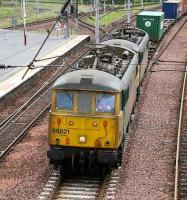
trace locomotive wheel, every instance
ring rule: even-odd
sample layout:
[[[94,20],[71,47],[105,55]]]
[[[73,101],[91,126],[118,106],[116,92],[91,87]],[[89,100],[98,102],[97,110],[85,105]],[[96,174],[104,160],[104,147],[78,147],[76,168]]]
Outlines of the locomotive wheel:
[[[60,176],[61,180],[65,178],[65,168],[63,164],[61,162],[60,169]]]
[[[71,167],[71,162],[68,161],[70,160],[64,160],[63,163],[60,164],[60,175],[61,179],[65,179],[68,175],[70,173]]]
[[[122,165],[122,159],[123,153],[124,141],[120,147],[119,146],[118,155],[118,167]]]
[[[101,178],[104,179],[108,169],[108,165],[106,164],[101,164]]]

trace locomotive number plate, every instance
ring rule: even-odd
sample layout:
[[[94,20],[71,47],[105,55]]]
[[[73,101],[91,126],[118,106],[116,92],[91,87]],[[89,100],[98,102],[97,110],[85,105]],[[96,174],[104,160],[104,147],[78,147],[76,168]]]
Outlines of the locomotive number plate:
[[[68,134],[69,134],[69,129],[63,129],[53,128],[52,131],[52,133],[56,133],[64,135],[65,133],[65,135]]]

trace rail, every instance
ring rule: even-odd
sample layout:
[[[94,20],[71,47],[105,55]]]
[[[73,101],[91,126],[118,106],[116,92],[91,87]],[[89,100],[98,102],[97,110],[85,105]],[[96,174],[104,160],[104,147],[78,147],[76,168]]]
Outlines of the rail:
[[[77,64],[81,58],[85,55],[85,51],[83,51],[83,53],[77,57],[73,59],[74,60],[70,63],[66,65],[66,67],[62,66],[61,68],[57,68],[56,72],[54,72],[54,77],[53,77],[37,92],[21,107],[9,116],[1,123],[0,130],[0,139],[1,137],[0,144],[0,157],[1,159],[14,143],[19,140],[19,139],[24,133],[19,134],[20,132],[24,132],[32,125],[27,125],[31,123],[33,119],[35,119],[39,112],[40,113],[41,113],[45,110],[51,105],[50,98],[50,93],[52,85],[56,80],[57,78],[69,70],[71,66],[73,66]],[[67,56],[68,58],[69,60],[69,56]],[[73,53],[72,56],[74,56]]]
[[[22,132],[18,134],[11,142],[12,143],[8,143],[3,150],[1,148],[0,154],[0,158],[2,158],[9,150],[25,133],[36,121],[39,117],[43,115],[43,113],[49,109],[50,107],[50,105],[47,105],[32,121],[23,129],[25,130],[20,131]],[[14,131],[12,130],[11,130],[9,131]]]
[[[182,92],[181,99],[180,109],[179,120],[178,128],[177,145],[176,157],[175,174],[175,178],[174,195],[174,200],[178,200],[178,186],[179,170],[179,157],[180,149],[181,133],[181,128],[183,112],[183,107],[185,91],[186,84],[187,70],[187,64],[186,67],[184,76]]]

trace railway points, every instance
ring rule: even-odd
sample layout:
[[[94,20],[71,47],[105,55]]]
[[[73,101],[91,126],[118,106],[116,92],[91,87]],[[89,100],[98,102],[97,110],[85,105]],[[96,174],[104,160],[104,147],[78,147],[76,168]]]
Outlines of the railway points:
[[[32,41],[26,48],[23,43],[21,45],[22,32],[18,31],[12,31],[8,33],[3,43],[1,43],[0,48],[0,56],[1,58],[0,63],[3,64],[17,66],[27,66],[25,67],[12,70],[12,69],[1,70],[0,73],[1,77],[0,82],[0,98],[1,98],[8,93],[27,80],[32,76],[36,74],[44,68],[40,66],[46,66],[55,61],[58,57],[68,53],[70,51],[81,43],[86,41],[90,37],[87,35],[81,35],[73,36],[66,40],[62,38],[57,40],[54,36],[50,37],[49,41],[41,53],[38,58],[39,61],[34,64],[36,68],[28,71],[29,72],[23,80],[22,77],[25,72],[30,61],[34,56],[41,44],[43,40],[45,35],[44,36],[40,34],[30,33],[30,41]],[[4,30],[1,30],[0,34],[3,34]],[[16,46],[19,48],[12,48]],[[52,59],[46,59],[50,57]],[[7,53],[5,53],[8,52],[8,56]]]

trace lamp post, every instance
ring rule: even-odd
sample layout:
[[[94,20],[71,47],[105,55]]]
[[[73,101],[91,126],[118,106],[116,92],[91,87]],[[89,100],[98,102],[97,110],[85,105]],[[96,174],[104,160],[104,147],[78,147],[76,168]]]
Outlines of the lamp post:
[[[104,25],[106,25],[106,15],[105,17],[106,13],[106,1],[104,0]]]
[[[36,0],[35,10],[36,14],[36,20],[38,20],[39,8],[39,0]]]
[[[141,0],[141,9],[143,10],[144,9],[144,5],[143,0]]]
[[[129,24],[131,21],[131,9],[130,0],[128,0],[128,20],[127,20]]]
[[[96,44],[99,44],[99,0],[95,0],[95,6],[96,12],[96,16],[95,31],[95,38]]]
[[[23,8],[23,17],[24,31],[24,44],[26,47],[27,43],[26,32],[26,13],[25,4],[25,0],[23,0],[23,4],[22,2]]]
[[[76,31],[80,30],[78,28],[78,0],[76,0]]]

